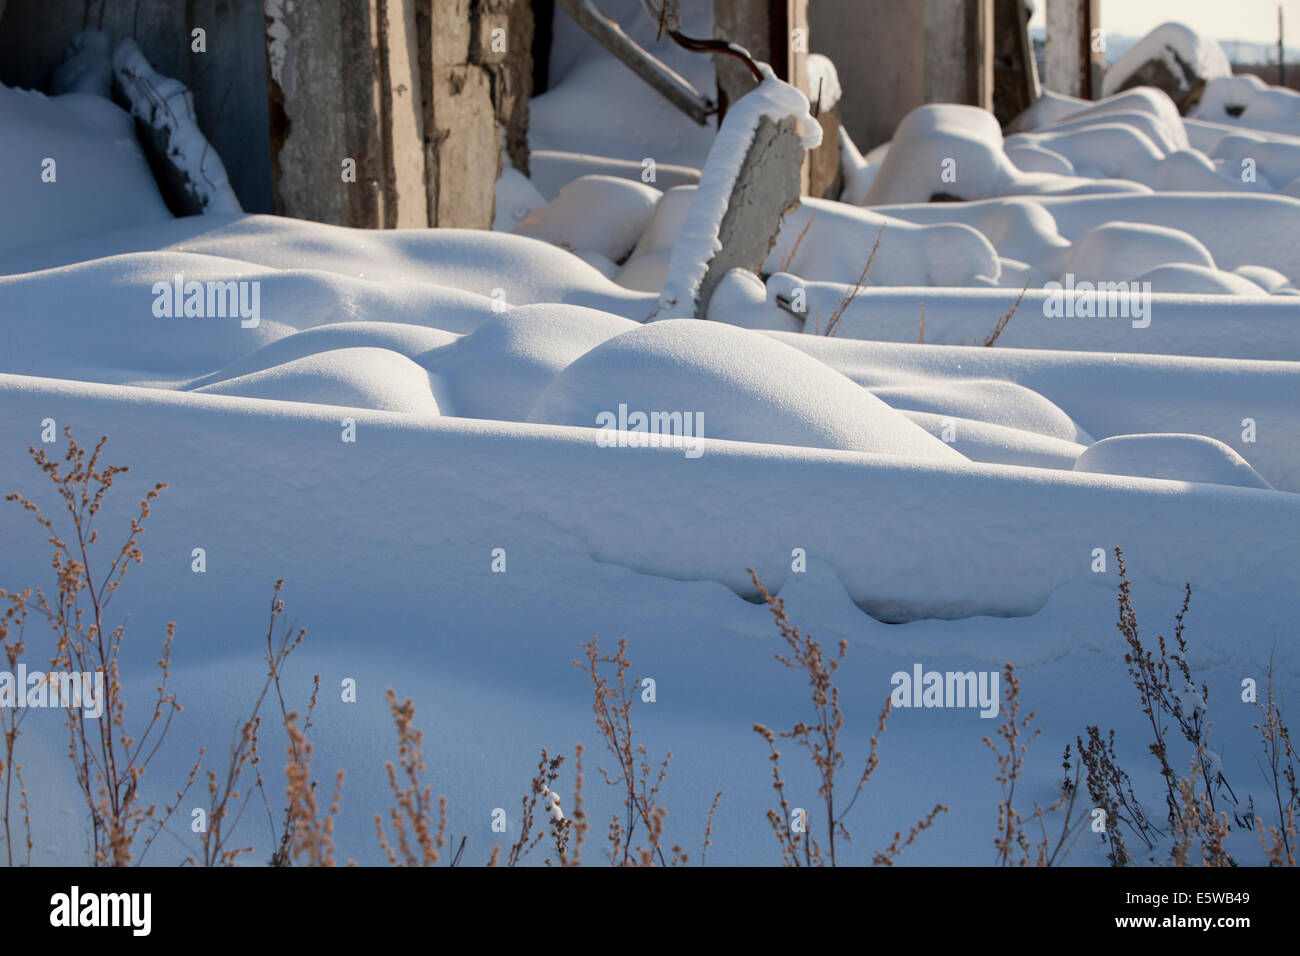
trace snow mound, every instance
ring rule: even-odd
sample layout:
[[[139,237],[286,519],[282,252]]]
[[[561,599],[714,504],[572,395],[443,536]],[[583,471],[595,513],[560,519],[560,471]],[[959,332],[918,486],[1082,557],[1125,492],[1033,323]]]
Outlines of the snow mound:
[[[358,348],[382,349],[396,353],[426,367],[434,354],[460,340],[461,336],[454,332],[403,323],[383,321],[335,322],[296,332],[273,341],[220,370],[187,383],[185,387],[192,389],[261,371],[322,352]]]
[[[867,206],[901,203],[924,203],[945,200],[977,200],[1009,195],[1103,193],[1146,191],[1141,184],[1119,180],[1099,181],[1095,179],[1021,171],[1006,154],[1001,129],[992,114],[976,107],[948,104],[928,104],[910,111],[900,123],[864,201]]]
[[[29,271],[122,253],[174,249],[206,257],[215,256],[280,270],[311,271],[360,279],[385,296],[394,282],[407,294],[424,285],[436,286],[439,295],[508,306],[545,302],[574,303],[641,320],[653,309],[655,297],[621,288],[579,257],[545,242],[503,232],[451,228],[374,230],[343,227],[273,216],[189,217],[9,255],[0,260],[0,271]],[[433,316],[413,324],[440,325],[440,318]],[[451,331],[470,331],[466,328],[441,325]],[[340,303],[350,303],[349,295],[340,295]]]
[[[203,386],[193,390],[201,393],[288,401],[430,415],[441,414],[428,373],[408,358],[392,351],[376,348],[346,348],[322,352],[267,369]]]
[[[1205,436],[1189,434],[1140,434],[1117,436],[1101,440],[1084,451],[1075,463],[1073,471],[1154,478],[1268,489],[1273,488],[1237,452],[1224,443]]]
[[[1131,280],[1142,274],[1171,263],[1183,263],[1215,269],[1215,262],[1206,247],[1195,237],[1178,229],[1144,223],[1110,222],[1090,230],[1074,242],[1066,258],[1065,272],[1074,275],[1076,281],[1120,281]]]
[[[1270,86],[1256,76],[1247,74],[1213,79],[1207,85],[1199,105],[1192,115],[1196,118],[1220,124],[1233,125],[1296,136],[1300,136],[1300,93],[1284,88]]]
[[[950,415],[942,415],[926,412],[904,411],[905,416],[973,461],[995,464],[1070,470],[1086,445],[1019,429]]]
[[[10,185],[0,191],[0,253],[141,224],[172,220],[135,135],[131,116],[111,102],[93,94],[74,93],[52,98],[33,92],[0,86],[0,127],[5,145],[0,151],[0,182]]]
[[[946,104],[931,104],[914,109],[906,115],[896,130],[889,149],[866,197],[866,205],[911,202],[928,202],[937,194],[947,194],[968,200],[999,196],[1010,183],[1022,176],[1003,152],[1001,130],[993,115],[979,108]]]
[[[1248,265],[1236,268],[1232,272],[1249,280],[1271,294],[1300,294],[1300,293],[1286,276],[1276,270],[1263,266],[1252,266]]]
[[[681,185],[697,185],[700,178],[700,169],[658,161],[647,164],[646,159],[656,160],[653,155],[634,161],[589,154],[533,149],[529,159],[529,180],[543,198],[542,204],[555,198],[566,184],[585,175],[608,175],[639,182],[646,181],[665,191]]]
[[[1180,263],[1159,266],[1137,277],[1137,282],[1150,282],[1152,293],[1236,295],[1258,296],[1268,294],[1266,290],[1248,278],[1235,273],[1193,264]]]
[[[605,341],[638,327],[637,323],[609,314],[575,306],[537,305],[515,308],[494,316],[427,366],[444,382],[456,416],[507,421],[526,421],[535,401],[550,382],[573,361]]]
[[[1020,430],[1063,441],[1088,444],[1094,440],[1054,403],[1031,389],[1015,383],[990,379],[953,382],[922,382],[872,387],[871,392],[893,407],[901,410],[959,417]]]
[[[722,322],[744,328],[799,332],[803,329],[803,322],[776,304],[776,287],[769,287],[759,276],[737,267],[728,271],[719,282],[708,304],[707,318],[711,321]]]
[[[1168,153],[1190,146],[1186,127],[1177,107],[1166,93],[1153,87],[1140,87],[1116,94],[1095,102],[1072,97],[1044,89],[1039,99],[1011,122],[1007,129],[1010,134],[1091,125],[1107,118],[1119,119],[1138,126]],[[1142,115],[1148,120],[1135,119]]]
[[[1012,142],[1008,140],[1004,150],[1007,156],[1018,169],[1027,173],[1047,173],[1057,175],[1074,176],[1076,172],[1074,165],[1070,160],[1058,152],[1030,141]]]
[[[878,235],[881,241],[867,278],[870,285],[990,286],[996,282],[999,272],[998,251],[973,227],[955,223],[939,223],[920,227],[871,210],[827,200],[806,197],[783,218],[776,241],[763,266],[767,273],[787,270],[809,281],[835,281],[851,284],[860,276]],[[693,187],[680,187],[665,194],[657,207],[654,219],[618,277],[619,285],[647,292],[661,288],[667,279],[669,258],[691,202]],[[1066,245],[1055,233],[1050,216],[1040,209],[1034,214],[1037,225],[1022,234],[1028,239],[1039,234],[1050,234],[1052,243]]]
[[[542,392],[529,417],[530,422],[595,427],[598,415],[626,406],[629,411],[695,413],[706,438],[879,453],[958,464],[965,458],[829,366],[765,335],[720,324],[690,320],[667,320],[640,327],[611,339],[572,363]]]
[[[626,259],[650,224],[662,192],[653,186],[614,176],[590,175],[581,177],[564,186],[552,202],[533,210],[514,227],[513,233],[547,241],[580,252],[595,252],[616,263]]]
[[[1232,76],[1231,65],[1219,44],[1213,40],[1204,38],[1182,23],[1168,22],[1156,27],[1130,49],[1106,71],[1102,86],[1103,96],[1109,96],[1120,91],[1135,81],[1134,74],[1150,61],[1162,63],[1172,78],[1183,89],[1192,89],[1200,81]]]
[[[852,284],[860,277],[879,235],[880,243],[865,282],[872,285],[928,285],[959,286],[988,285],[996,282],[1000,272],[996,248],[975,229],[963,224],[945,223],[919,227],[870,210],[826,200],[806,198],[783,219],[777,240],[764,266],[769,273],[787,271],[809,281],[836,281]]]

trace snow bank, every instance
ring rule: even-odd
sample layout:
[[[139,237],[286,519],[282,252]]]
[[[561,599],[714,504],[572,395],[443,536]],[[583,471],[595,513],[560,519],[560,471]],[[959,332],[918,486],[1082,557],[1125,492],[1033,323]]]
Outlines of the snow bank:
[[[150,250],[184,249],[187,254],[216,257],[286,271],[312,271],[379,283],[396,283],[404,292],[422,284],[436,286],[461,299],[483,297],[500,307],[544,302],[571,303],[640,319],[654,308],[655,297],[621,288],[577,256],[544,242],[497,231],[444,229],[378,230],[355,229],[271,216],[189,217],[85,240],[77,240],[0,257],[0,274],[43,269],[103,256]],[[436,309],[428,320],[414,323],[438,325]],[[470,331],[466,327],[444,326],[453,331]]]
[[[1300,365],[1295,361],[1261,361],[1132,354],[952,346],[939,347],[773,332],[768,334],[814,356],[867,388],[895,385],[948,384],[970,380],[995,379],[1019,384],[1045,397],[1095,438],[1142,433],[1192,433],[1210,436],[1231,446],[1276,488],[1300,493],[1300,418],[1294,414],[1295,395],[1300,394]]]
[[[35,379],[0,374],[0,471],[10,489],[30,491],[40,479],[23,453],[35,424],[48,415],[86,435],[111,434],[112,461],[128,462],[137,481],[168,480],[174,491],[150,521],[150,555],[136,592],[260,608],[266,582],[286,577],[315,619],[343,613],[358,594],[426,594],[436,581],[431,608],[466,599],[483,619],[500,588],[518,589],[549,607],[568,598],[545,597],[546,568],[559,564],[570,590],[595,561],[680,580],[709,579],[748,595],[748,566],[777,588],[790,577],[790,549],[808,547],[860,607],[883,619],[1033,614],[1061,585],[1091,581],[1091,548],[1121,544],[1135,567],[1171,584],[1190,579],[1200,591],[1240,589],[1236,596],[1267,594],[1269,613],[1295,614],[1300,584],[1300,496],[1202,484],[1176,490],[1165,481],[1086,474],[705,439],[705,453],[692,461],[672,448],[608,449],[592,441],[592,430],[509,424],[355,410],[357,443],[340,442],[340,411],[320,406]],[[28,580],[31,551],[44,543],[21,509],[0,509],[0,580]],[[489,574],[489,551],[500,545],[510,552],[509,575]],[[196,541],[208,549],[208,574],[192,575],[189,554]],[[417,614],[402,619],[427,636]],[[644,331],[664,336],[673,326],[658,324]],[[383,495],[358,494],[380,481]],[[392,515],[401,515],[401,534],[393,534]]]
[[[699,435],[728,440],[871,452],[953,464],[964,462],[961,455],[934,438],[839,373],[785,345],[759,334],[724,325],[690,320],[668,320],[631,330],[598,346],[568,366],[539,397],[529,417],[531,422],[596,427],[599,415],[626,406],[629,412],[677,412],[701,417]]]
[[[1095,473],[1126,475],[1267,489],[1271,487],[1245,460],[1226,444],[1200,435],[1174,434],[1139,434],[1111,437],[1098,442],[1083,452],[1075,463],[1074,471]]]
[[[1066,294],[1030,288],[997,341],[997,347],[1076,350],[1081,351],[1300,361],[1300,336],[1295,335],[1298,307],[1293,297],[1251,298],[1151,293],[1149,323],[1107,308],[1105,316],[1066,313]],[[869,339],[888,342],[916,342],[924,304],[926,344],[978,346],[994,328],[999,317],[1011,309],[1021,291],[1014,289],[947,289],[931,287],[868,287],[857,294],[844,310],[835,336],[842,339]],[[844,284],[803,281],[780,273],[768,279],[769,300],[791,302],[795,288],[802,289],[808,317],[831,316],[852,290]],[[1106,301],[1106,296],[1096,296],[1094,306]]]
[[[461,335],[443,330],[391,321],[356,321],[331,323],[291,333],[251,352],[224,368],[182,384],[184,388],[193,389],[262,371],[326,351],[346,349],[381,349],[403,356],[424,367],[442,350],[460,340]]]
[[[1064,263],[1064,272],[1073,274],[1076,281],[1110,281],[1131,280],[1151,270],[1169,263],[1185,263],[1213,268],[1215,263],[1208,250],[1194,237],[1177,229],[1141,223],[1111,222],[1093,229],[1078,238],[1071,246]]]
[[[1035,196],[1030,200],[1050,213],[1060,235],[1069,243],[1091,230],[1110,222],[1144,223],[1182,231],[1194,237],[1209,251],[1219,268],[1231,270],[1241,266],[1260,265],[1275,269],[1295,282],[1300,278],[1300,248],[1292,239],[1300,212],[1300,200],[1278,195],[1217,194],[1172,192],[1137,195]],[[996,208],[1004,199],[960,204],[914,204],[887,206],[875,210],[885,215],[917,223],[966,222],[978,229],[992,207]]]

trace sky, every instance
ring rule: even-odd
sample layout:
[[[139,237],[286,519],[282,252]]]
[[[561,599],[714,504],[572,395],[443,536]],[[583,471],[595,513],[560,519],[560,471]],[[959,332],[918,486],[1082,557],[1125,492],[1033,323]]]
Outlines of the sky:
[[[1168,21],[1182,22],[1203,35],[1219,40],[1241,40],[1275,44],[1277,39],[1277,12],[1279,0],[1101,0],[1101,25],[1109,32],[1126,35],[1142,36],[1156,26]],[[1300,46],[1300,0],[1281,0],[1284,15],[1287,47]],[[1036,10],[1030,26],[1043,26],[1046,0],[1035,0]]]

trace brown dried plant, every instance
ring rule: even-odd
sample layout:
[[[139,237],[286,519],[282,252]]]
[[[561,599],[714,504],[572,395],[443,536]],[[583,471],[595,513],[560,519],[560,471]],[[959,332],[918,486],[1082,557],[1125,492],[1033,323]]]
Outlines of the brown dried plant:
[[[800,721],[790,730],[777,733],[756,722],[753,729],[768,743],[774,788],[779,799],[779,809],[768,809],[767,817],[780,846],[784,866],[836,866],[838,861],[837,837],[849,841],[852,836],[844,821],[879,764],[878,745],[891,707],[888,697],[878,720],[876,733],[871,736],[867,758],[852,794],[842,806],[838,806],[837,774],[847,763],[838,737],[845,721],[833,675],[847,651],[848,642],[841,640],[836,657],[827,655],[818,641],[800,632],[787,617],[783,601],[770,593],[752,568],[748,569],[755,588],[769,608],[791,653],[773,655],[784,666],[807,674],[815,717],[812,723]],[[823,807],[825,848],[813,835],[809,818],[797,819],[787,795],[777,745],[778,738],[791,740],[807,750],[820,781],[818,796]],[[938,804],[911,828],[905,841],[900,830],[889,847],[874,854],[873,863],[887,865],[947,808]]]
[[[852,286],[842,295],[838,301],[836,309],[832,314],[821,334],[828,337],[834,337],[837,333],[843,316],[852,303],[866,288],[866,281],[882,240],[885,224],[882,224],[865,263],[860,273]],[[815,326],[814,332],[818,331]]]
[[[314,750],[303,729],[298,726],[298,715],[295,711],[286,717],[285,725],[289,738],[286,769],[290,844],[290,852],[294,863],[305,862],[306,866],[335,866],[334,828],[340,806],[345,773],[342,769],[337,774],[334,795],[328,809],[323,810],[317,799],[317,782],[311,778],[311,755]]]
[[[167,485],[159,483],[145,495],[123,541],[101,571],[91,560],[101,532],[96,524],[115,479],[129,468],[99,463],[106,436],[89,452],[76,442],[69,427],[64,430],[69,445],[62,462],[31,446],[28,453],[50,480],[63,504],[62,529],[29,498],[17,493],[5,495],[31,512],[48,534],[58,592],[48,596],[42,588],[28,593],[27,606],[43,615],[56,636],[55,653],[50,659],[51,670],[102,675],[105,697],[102,718],[88,722],[79,706],[65,708],[69,740],[68,753],[89,812],[88,854],[93,865],[125,866],[140,863],[198,773],[197,761],[176,801],[161,806],[143,801],[140,785],[181,707],[167,687],[175,625],[167,624],[158,665],[161,674],[149,715],[141,727],[129,729],[119,663],[126,623],[111,624],[108,611],[129,567],[144,560],[139,544],[152,503]],[[137,854],[136,841],[144,832],[143,845]]]
[[[1218,763],[1209,750],[1207,738],[1211,725],[1207,721],[1209,693],[1207,684],[1196,685],[1187,660],[1188,652],[1184,620],[1190,606],[1191,585],[1185,584],[1183,604],[1175,617],[1172,651],[1163,635],[1157,637],[1157,651],[1147,650],[1140,637],[1137,616],[1132,602],[1131,587],[1121,549],[1115,548],[1120,580],[1118,596],[1119,618],[1117,626],[1129,647],[1124,657],[1131,679],[1138,693],[1140,707],[1152,731],[1153,741],[1148,750],[1157,758],[1165,784],[1168,814],[1171,824],[1182,813],[1185,803],[1178,791],[1178,778],[1170,764],[1168,726],[1163,722],[1170,717],[1192,750],[1210,813],[1218,812],[1216,796],[1225,795],[1235,807],[1238,802]]]
[[[23,864],[30,866],[33,846],[30,811],[27,791],[22,778],[22,765],[16,762],[17,741],[21,734],[20,728],[28,712],[27,708],[0,706],[0,732],[3,736],[4,753],[0,758],[0,784],[3,788],[3,794],[0,798],[0,829],[3,833],[8,867],[15,865],[12,817],[14,809],[14,789],[17,785],[18,809],[22,817],[25,852],[21,857]],[[10,674],[14,673],[26,649],[24,634],[30,590],[11,595],[0,588],[0,600],[8,604],[0,618],[0,643]]]
[[[812,210],[807,220],[797,236],[795,241],[783,259],[778,270],[780,272],[788,272],[805,237],[809,230],[816,215],[816,210]]]
[[[186,861],[191,865],[230,866],[243,854],[254,852],[254,847],[228,847],[229,830],[233,830],[241,819],[254,790],[260,795],[275,849],[268,861],[269,866],[291,866],[290,812],[287,805],[277,826],[261,769],[261,742],[262,708],[272,690],[279,706],[279,722],[286,725],[289,714],[281,681],[287,658],[303,643],[306,633],[304,628],[286,627],[275,634],[285,605],[280,595],[284,584],[282,578],[275,583],[270,603],[269,620],[263,655],[267,668],[266,679],[249,717],[239,723],[231,744],[228,763],[222,777],[210,769],[207,773],[208,808],[206,812],[207,826],[201,834],[201,853],[199,859],[192,856]],[[310,729],[318,698],[320,677],[316,674],[302,732]],[[242,790],[241,779],[250,769],[254,780],[248,790]]]
[[[1292,744],[1289,729],[1285,723],[1274,680],[1274,661],[1271,655],[1266,671],[1265,696],[1257,704],[1262,712],[1260,722],[1253,726],[1260,732],[1264,758],[1263,771],[1277,812],[1278,824],[1266,830],[1262,819],[1256,818],[1255,823],[1271,865],[1295,866],[1297,850],[1297,816],[1300,811],[1300,786],[1297,779],[1297,754]]]
[[[982,344],[985,347],[993,347],[1017,311],[1029,286],[1029,279],[1025,284],[1017,298],[1008,311],[999,316],[992,331],[987,334]]]
[[[662,846],[667,809],[658,802],[672,754],[668,752],[657,769],[652,768],[645,745],[636,743],[631,717],[637,681],[628,682],[629,664],[626,638],[621,639],[617,653],[612,655],[599,653],[597,637],[582,645],[587,660],[572,662],[591,679],[595,723],[608,751],[616,760],[618,771],[611,773],[598,766],[606,785],[622,792],[623,815],[613,814],[609,828],[607,858],[614,865],[670,865]],[[644,830],[646,845],[632,845],[638,826]],[[602,665],[613,665],[615,672],[613,681],[600,672]],[[685,858],[677,846],[670,848],[674,862],[683,862]]]
[[[1041,734],[1041,729],[1029,730],[1036,715],[1033,711],[1021,717],[1020,684],[1013,664],[1005,662],[1002,673],[1003,698],[999,707],[1003,720],[994,734],[998,741],[986,736],[982,740],[997,756],[997,779],[1003,796],[998,805],[998,827],[994,842],[996,863],[1001,866],[1021,866],[1052,867],[1063,862],[1083,832],[1086,821],[1074,816],[1082,770],[1081,764],[1074,762],[1068,744],[1062,758],[1063,778],[1057,800],[1048,808],[1035,801],[1028,821],[1016,810],[1015,795],[1019,780],[1024,775],[1028,745]],[[1047,816],[1061,813],[1060,833],[1054,840],[1048,833]],[[1039,838],[1033,843],[1026,827],[1027,821],[1036,824]]]
[[[414,726],[415,705],[409,698],[400,704],[393,689],[389,688],[385,697],[393,715],[399,741],[400,783],[397,769],[391,760],[384,765],[395,802],[389,809],[389,817],[395,836],[396,846],[392,845],[386,833],[382,815],[377,813],[375,820],[380,845],[390,864],[411,867],[436,865],[445,842],[447,820],[445,796],[440,796],[436,803],[437,819],[435,823],[432,788],[422,782],[421,775],[426,769],[422,751],[422,732]],[[452,859],[451,865],[456,865],[457,859]]]

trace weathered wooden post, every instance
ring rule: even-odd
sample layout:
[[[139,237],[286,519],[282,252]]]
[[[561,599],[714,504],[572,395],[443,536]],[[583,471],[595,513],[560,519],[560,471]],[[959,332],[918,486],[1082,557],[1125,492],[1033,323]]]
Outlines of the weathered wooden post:
[[[946,102],[978,106],[991,111],[993,107],[993,17],[992,0],[925,0],[924,81],[925,102]]]
[[[280,214],[345,225],[382,228],[436,226],[491,228],[494,208],[494,186],[501,169],[501,130],[513,164],[527,171],[527,103],[531,88],[532,10],[528,0],[318,0],[312,4],[265,0],[274,208]]]
[[[1044,86],[1052,91],[1086,99],[1099,97],[1105,45],[1094,42],[1094,33],[1100,29],[1100,0],[1047,0],[1044,78]]]
[[[1034,103],[1037,97],[1036,73],[1032,41],[1028,31],[1029,12],[1025,0],[994,0],[994,78],[993,107],[995,115],[1004,126]]]
[[[414,0],[320,0],[312,4],[265,0],[273,202],[277,214],[337,224],[370,227],[427,226],[424,182],[423,133],[416,62]]]

